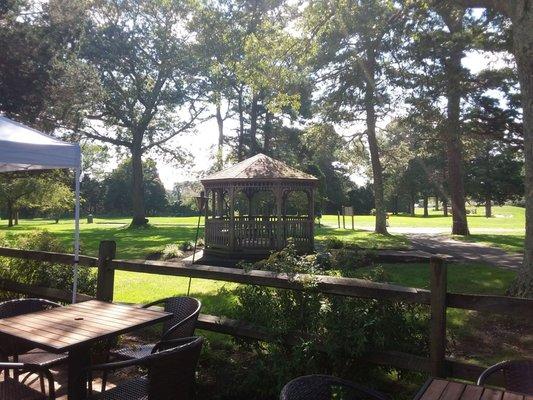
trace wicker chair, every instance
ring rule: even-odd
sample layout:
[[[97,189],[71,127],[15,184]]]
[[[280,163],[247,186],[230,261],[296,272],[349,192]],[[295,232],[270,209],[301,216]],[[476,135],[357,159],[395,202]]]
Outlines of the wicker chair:
[[[88,371],[89,393],[89,400],[146,400],[150,399],[157,400],[189,400],[193,398],[195,372],[203,342],[201,337],[191,337],[160,342],[153,347],[152,354],[140,359],[135,359],[92,366]],[[143,367],[147,369],[147,375],[122,383],[115,387],[99,394],[92,395],[92,371],[111,371],[132,366]]]
[[[514,360],[512,361],[504,361],[494,365],[485,370],[480,376],[477,383],[479,385],[485,385],[490,376],[501,371],[504,377],[505,387],[508,390],[531,395],[533,395],[533,360]]]
[[[343,400],[388,400],[388,397],[380,393],[345,380],[327,375],[307,375],[295,379],[286,384],[282,390],[280,396],[280,400],[330,400],[334,399]]]
[[[0,363],[0,371],[4,371],[4,379],[0,381],[0,400],[55,400],[55,389],[53,376],[49,370],[39,365],[19,363]],[[16,371],[20,374],[25,373],[34,373],[40,376],[46,376],[48,383],[48,395],[33,389],[25,385],[24,383],[10,377],[8,371]]]
[[[17,363],[31,364],[38,365],[42,367],[49,368],[66,361],[68,354],[56,354],[38,349],[27,343],[8,337],[1,336],[0,339],[0,358],[4,361],[11,361]],[[21,299],[11,300],[0,303],[0,318],[7,318],[34,312],[41,311],[61,306],[60,304],[42,299],[29,298],[27,299]],[[41,388],[44,393],[44,377],[41,375]],[[13,368],[14,377],[18,377],[20,371]]]
[[[190,297],[172,297],[163,299],[144,305],[143,308],[147,308],[155,306],[163,306],[164,311],[172,313],[172,318],[164,323],[163,328],[163,332],[160,338],[161,341],[193,336],[197,319],[201,308],[201,302],[197,299]],[[124,348],[117,350],[111,352],[111,355],[122,360],[133,359],[138,359],[151,354],[154,344],[145,344],[131,348]]]

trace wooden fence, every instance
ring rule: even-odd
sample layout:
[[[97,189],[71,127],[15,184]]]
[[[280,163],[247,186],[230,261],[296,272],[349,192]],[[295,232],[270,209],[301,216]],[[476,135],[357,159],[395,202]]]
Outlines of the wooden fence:
[[[429,373],[434,376],[459,378],[473,381],[483,371],[483,367],[446,358],[446,308],[455,308],[485,312],[520,315],[533,317],[533,300],[498,296],[451,293],[447,289],[447,272],[445,263],[441,258],[433,257],[430,261],[431,277],[429,290],[368,281],[360,279],[325,276],[314,276],[314,290],[327,294],[351,297],[394,300],[418,304],[428,305],[430,310],[430,358],[398,352],[382,352],[369,354],[364,357],[369,362],[404,369]],[[98,258],[81,256],[79,266],[98,268],[97,289],[96,299],[113,302],[114,275],[117,270],[145,273],[216,280],[244,284],[249,284],[293,290],[305,290],[305,284],[311,277],[304,274],[289,274],[255,270],[246,271],[239,269],[156,261],[116,260],[116,244],[112,241],[104,241],[100,243]],[[234,336],[265,341],[273,340],[268,331],[241,321],[216,316],[201,314],[198,323],[198,328]],[[69,292],[54,289],[31,286],[0,279],[0,289],[34,296],[38,296],[68,302],[71,297]],[[0,256],[66,264],[71,265],[74,260],[73,255],[65,254],[23,250],[0,247]],[[87,300],[90,296],[80,295],[79,300]]]

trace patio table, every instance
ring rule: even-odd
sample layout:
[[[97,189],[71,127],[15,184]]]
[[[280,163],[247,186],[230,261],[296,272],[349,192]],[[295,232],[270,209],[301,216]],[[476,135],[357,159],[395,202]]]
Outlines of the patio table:
[[[109,338],[153,324],[170,319],[172,314],[148,309],[144,309],[94,300],[83,302],[3,319],[0,319],[0,335],[6,335],[30,343],[38,348],[55,353],[61,353],[68,352],[68,386],[67,391],[69,400],[79,400],[84,398],[86,394],[86,384],[83,374],[83,370],[90,365],[90,351],[91,345],[98,341]]]
[[[524,394],[491,388],[458,382],[435,378],[430,378],[425,384],[415,397],[414,400],[533,400],[533,396]]]

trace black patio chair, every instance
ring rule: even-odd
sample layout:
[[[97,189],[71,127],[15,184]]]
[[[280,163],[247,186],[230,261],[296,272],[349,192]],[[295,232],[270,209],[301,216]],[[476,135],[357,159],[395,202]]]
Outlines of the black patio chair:
[[[204,339],[197,337],[190,337],[160,342],[153,347],[151,354],[142,358],[115,362],[92,366],[88,370],[88,376],[89,400],[189,400],[193,398],[195,372]],[[109,390],[105,390],[98,394],[92,394],[92,381],[93,371],[112,371],[133,366],[147,368],[147,375],[124,382]]]
[[[487,381],[492,375],[500,372],[503,374],[505,387],[506,390],[513,391],[530,395],[533,395],[533,360],[508,360],[495,364],[484,371],[478,378],[477,384],[481,386],[485,385]]]
[[[51,368],[67,360],[67,354],[57,354],[38,349],[34,346],[28,343],[5,336],[0,336],[0,355],[1,361],[10,361],[16,363],[32,364],[47,368]],[[42,311],[61,306],[61,305],[44,299],[28,298],[26,299],[19,299],[11,300],[0,303],[0,318],[7,318],[34,312]],[[44,377],[40,376],[41,388],[44,393]],[[15,368],[12,373],[16,379],[19,375],[19,371]]]
[[[375,391],[356,384],[346,380],[326,375],[309,375],[296,378],[285,385],[282,390],[280,396],[280,400],[330,400],[334,399],[341,400],[389,400],[387,396]]]
[[[0,400],[55,400],[55,389],[53,376],[48,369],[39,365],[20,363],[12,363],[0,362],[0,371],[4,372],[3,380],[0,381]],[[20,382],[18,379],[12,379],[7,371],[16,371],[20,374],[29,374],[25,376],[28,377],[33,373],[41,377],[45,376],[48,382],[48,395],[46,395],[44,390],[40,392],[24,384],[24,381]]]
[[[172,318],[164,322],[162,333],[159,339],[161,341],[193,336],[201,306],[201,302],[197,299],[183,296],[185,297],[171,297],[155,301],[151,303],[144,305],[143,308],[148,308],[156,306],[163,306],[164,311],[172,313]],[[119,359],[125,360],[130,359],[137,359],[150,355],[155,344],[151,343],[133,347],[123,348],[117,350],[111,351],[111,355]]]

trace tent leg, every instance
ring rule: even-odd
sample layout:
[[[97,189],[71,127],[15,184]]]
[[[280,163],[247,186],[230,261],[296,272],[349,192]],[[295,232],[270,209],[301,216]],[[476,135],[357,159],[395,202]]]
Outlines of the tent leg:
[[[78,268],[79,260],[80,238],[80,227],[79,223],[80,215],[80,182],[81,170],[78,168],[75,173],[75,225],[74,248],[74,257],[73,276],[72,299],[72,303],[76,302],[77,289],[78,283]]]

